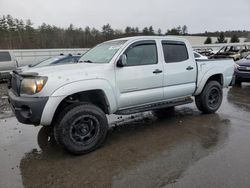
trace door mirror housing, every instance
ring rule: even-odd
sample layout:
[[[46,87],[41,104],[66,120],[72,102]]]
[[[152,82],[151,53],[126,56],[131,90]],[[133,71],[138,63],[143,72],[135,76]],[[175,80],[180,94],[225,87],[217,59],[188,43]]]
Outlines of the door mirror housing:
[[[123,67],[127,65],[127,57],[124,53],[123,55],[121,55],[117,63],[117,67]]]

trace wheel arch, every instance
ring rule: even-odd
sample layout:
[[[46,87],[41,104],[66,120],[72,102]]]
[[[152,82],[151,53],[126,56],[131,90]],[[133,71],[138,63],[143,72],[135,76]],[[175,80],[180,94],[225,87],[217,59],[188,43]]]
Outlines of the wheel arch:
[[[211,81],[215,81],[219,82],[222,87],[224,86],[224,77],[222,73],[210,73],[212,74],[208,74],[204,77],[202,79],[199,83],[197,87],[197,89],[195,93],[195,95],[199,95],[203,90],[207,84],[207,83]]]
[[[49,99],[42,114],[41,125],[48,126],[53,122],[53,120],[60,111],[66,105],[79,102],[82,103],[87,102],[95,105],[102,109],[106,114],[110,114],[114,112],[117,108],[117,104],[115,95],[111,86],[107,81],[103,80],[89,80],[87,81],[76,82],[69,84],[65,85],[56,90]]]
[[[67,106],[72,104],[83,103],[88,103],[93,104],[101,109],[105,114],[109,114],[110,112],[110,108],[109,103],[105,94],[101,89],[97,89],[93,90],[89,90],[75,93],[65,97],[60,103],[57,107],[53,117],[52,123],[54,120],[61,111]]]

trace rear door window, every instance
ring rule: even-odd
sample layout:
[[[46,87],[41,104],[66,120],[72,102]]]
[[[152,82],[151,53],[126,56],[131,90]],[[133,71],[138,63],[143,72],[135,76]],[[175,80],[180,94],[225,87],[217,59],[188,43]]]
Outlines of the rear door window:
[[[10,52],[0,52],[0,62],[9,61],[11,61],[11,57],[9,53]]]

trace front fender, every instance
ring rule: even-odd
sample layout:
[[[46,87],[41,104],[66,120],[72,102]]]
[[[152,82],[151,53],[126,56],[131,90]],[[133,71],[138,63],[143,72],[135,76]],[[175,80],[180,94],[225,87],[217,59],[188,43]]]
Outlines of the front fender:
[[[105,97],[107,100],[109,107],[110,105],[111,112],[112,112],[114,111],[112,110],[117,108],[117,103],[115,95],[113,90],[111,86],[107,80],[101,79],[93,79],[95,80],[90,80],[78,81],[71,83],[65,85],[53,92],[52,97],[59,97],[64,96],[64,97],[80,92],[92,90],[102,90],[105,95]]]
[[[102,90],[105,95],[105,97],[107,100],[108,106],[109,104],[110,113],[114,113],[117,109],[117,104],[116,97],[112,88],[111,84],[107,81],[103,79],[93,79],[95,80],[90,80],[78,81],[70,83],[68,83],[62,86],[53,92],[48,101],[43,111],[41,122],[41,125],[47,125],[47,126],[51,124],[54,114],[58,106],[65,97],[80,92],[92,90]]]

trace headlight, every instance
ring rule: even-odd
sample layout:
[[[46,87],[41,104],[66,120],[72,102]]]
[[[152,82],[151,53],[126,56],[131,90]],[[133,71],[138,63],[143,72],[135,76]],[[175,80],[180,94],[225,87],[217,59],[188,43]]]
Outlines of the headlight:
[[[31,77],[29,78],[24,78],[21,83],[20,92],[22,94],[26,94],[30,95],[38,93],[42,90],[47,81],[47,77]]]

